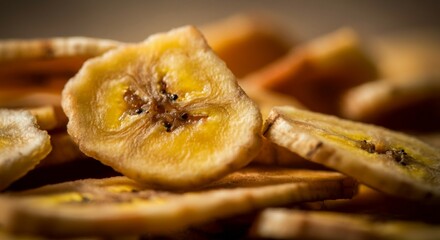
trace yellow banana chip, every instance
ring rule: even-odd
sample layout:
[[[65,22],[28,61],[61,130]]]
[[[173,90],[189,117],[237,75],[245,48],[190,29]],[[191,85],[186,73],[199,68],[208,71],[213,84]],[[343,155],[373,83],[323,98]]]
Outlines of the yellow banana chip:
[[[177,193],[155,190],[141,185],[125,177],[117,177],[99,180],[90,179],[51,185],[28,191],[1,196],[0,223],[7,231],[20,233],[35,234],[55,237],[70,236],[89,236],[94,233],[103,236],[115,236],[127,234],[168,234],[174,231],[178,231],[194,225],[247,212],[264,207],[288,204],[297,202],[352,197],[358,187],[354,180],[341,174],[333,172],[281,169],[246,169],[229,175],[217,182],[213,183],[205,189],[192,192]]]
[[[400,239],[404,240],[421,239],[437,239],[440,234],[440,226],[425,224],[417,222],[393,221],[380,221],[374,220],[371,216],[348,214],[329,212],[309,212],[296,210],[280,209],[266,209],[261,214],[254,224],[253,231],[255,237],[275,239],[318,239],[322,240],[345,239]]]
[[[62,97],[62,106],[69,119],[68,131],[83,152],[135,180],[167,188],[178,188],[198,186],[219,178],[249,163],[256,155],[261,144],[260,134],[262,122],[258,108],[246,95],[239,86],[234,76],[208,46],[200,32],[193,27],[189,26],[152,36],[140,44],[121,47],[87,62],[76,76],[66,84]]]
[[[326,115],[288,107],[274,107],[265,125],[264,134],[267,138],[278,144],[287,148],[305,158],[312,161],[340,171],[359,180],[369,186],[388,194],[414,200],[422,200],[436,203],[440,203],[440,154],[439,150],[413,137],[379,127],[345,120]]]

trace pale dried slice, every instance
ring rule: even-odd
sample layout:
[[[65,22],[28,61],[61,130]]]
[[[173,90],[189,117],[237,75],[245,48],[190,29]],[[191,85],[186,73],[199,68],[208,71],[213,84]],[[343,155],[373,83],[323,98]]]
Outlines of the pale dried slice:
[[[311,239],[322,240],[345,239],[358,240],[365,239],[402,239],[400,240],[411,239],[437,239],[440,235],[440,226],[436,225],[431,225],[418,222],[402,221],[378,221],[370,216],[362,215],[345,214],[332,212],[313,212],[283,209],[267,209],[263,211],[254,224],[253,229],[253,233],[255,237],[278,239]]]
[[[269,139],[278,144],[287,148],[305,158],[337,170],[355,178],[369,186],[391,195],[414,200],[423,200],[436,203],[440,203],[440,154],[439,150],[407,135],[376,126],[353,122],[326,115],[288,107],[275,107],[266,122],[263,134]]]
[[[205,190],[200,190],[195,192],[177,193],[155,190],[145,187],[125,177],[117,177],[99,180],[90,179],[51,185],[24,192],[0,196],[0,224],[7,230],[11,232],[34,234],[50,236],[86,236],[92,234],[115,236],[122,234],[169,234],[174,231],[178,231],[194,225],[247,212],[264,207],[281,205],[310,200],[343,198],[352,197],[358,187],[354,180],[341,174],[333,172],[280,169],[265,170],[261,169],[250,169],[231,174],[218,182],[211,185]]]
[[[35,116],[37,123],[42,130],[52,130],[60,126],[60,124],[58,121],[55,110],[55,107],[51,106],[42,106],[44,107],[32,108],[28,109],[31,113],[31,114]]]
[[[72,139],[70,135],[69,135],[64,131],[60,132],[50,133],[51,139],[52,151],[43,159],[40,162],[36,167],[44,167],[58,165],[74,161],[83,160],[87,158],[80,150],[77,145]]]
[[[261,116],[257,107],[246,95],[239,86],[233,74],[208,46],[200,32],[192,26],[188,26],[152,36],[140,44],[122,47],[86,62],[78,74],[67,83],[62,96],[62,106],[69,119],[68,131],[83,152],[135,180],[169,188],[178,188],[202,185],[219,178],[249,163],[256,155],[261,144]]]
[[[208,43],[221,59],[223,59],[227,65],[236,76],[240,78],[268,64],[278,58],[287,53],[292,44],[287,42],[288,37],[285,30],[270,16],[264,14],[253,12],[255,13],[243,13],[234,15],[206,25],[201,27],[202,32],[206,38]]]
[[[366,54],[362,50],[356,34],[352,29],[344,28],[311,41],[294,49],[282,58],[263,68],[251,74],[242,80],[251,84],[286,94],[292,95],[308,108],[312,110],[328,113],[338,113],[340,94],[345,90],[351,87],[376,78],[377,74],[375,66]]]
[[[437,78],[433,77],[425,78],[420,77],[413,80],[405,80],[397,81],[383,80],[366,83],[348,90],[343,96],[341,106],[341,112],[343,116],[350,119],[373,123],[395,129],[427,131],[440,130],[439,121],[440,123],[440,74]]]
[[[89,58],[100,55],[108,50],[116,47],[122,45],[122,43],[110,40],[92,38],[78,37],[63,37],[61,38],[35,39],[28,40],[14,39],[0,41],[0,82],[3,82],[8,77],[32,75],[42,75],[71,74],[76,72],[81,66],[84,61]]]
[[[10,184],[24,175],[38,164],[40,160],[44,158],[51,151],[50,138],[46,131],[43,131],[38,128],[35,117],[33,117],[29,111],[0,109],[0,190],[4,189]]]

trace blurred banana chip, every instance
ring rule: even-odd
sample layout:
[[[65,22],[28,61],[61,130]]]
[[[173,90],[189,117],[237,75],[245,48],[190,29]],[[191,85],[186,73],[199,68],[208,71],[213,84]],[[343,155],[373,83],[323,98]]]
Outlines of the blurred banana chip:
[[[0,109],[0,190],[2,190],[10,184],[24,175],[33,168],[51,151],[50,138],[46,131],[38,129],[35,117],[33,117],[29,111]]]
[[[240,13],[200,27],[202,32],[209,44],[219,57],[225,61],[229,69],[239,78],[243,77],[248,74],[266,65],[287,53],[292,44],[286,40],[288,38],[283,30],[270,16],[260,13]]]
[[[353,177],[369,186],[386,193],[406,199],[419,200],[435,203],[440,203],[440,154],[439,150],[419,140],[404,134],[371,125],[353,122],[326,115],[288,107],[274,107],[265,124],[264,135],[273,142],[285,147],[307,159],[334,169]]]
[[[281,169],[246,169],[231,174],[204,189],[193,192],[177,193],[154,190],[143,186],[125,177],[117,177],[99,180],[90,179],[45,186],[40,188],[19,193],[0,196],[0,224],[5,230],[13,233],[34,234],[55,237],[89,236],[93,234],[100,236],[115,236],[126,234],[167,234],[187,228],[187,227],[269,206],[277,206],[298,202],[328,199],[349,198],[357,191],[357,183],[352,179],[341,174],[333,172]]]
[[[440,130],[440,92],[440,75],[423,78],[425,77],[419,77],[414,79],[397,81],[387,80],[381,80],[366,83],[348,90],[344,95],[341,102],[341,111],[343,116],[350,119],[377,124],[390,128],[409,131],[429,131]]]
[[[281,209],[266,209],[260,215],[254,224],[253,229],[253,233],[254,237],[275,239],[316,239],[323,240],[346,239],[393,239],[410,240],[417,239],[436,240],[440,235],[440,226],[436,225],[431,225],[418,222],[400,221],[379,221],[370,216],[338,213],[332,212],[311,212],[295,210]]]
[[[1,83],[15,77],[22,77],[40,75],[62,75],[66,74],[70,75],[78,71],[84,61],[92,57],[100,55],[105,52],[122,44],[122,43],[110,40],[92,38],[78,37],[66,37],[62,38],[51,38],[45,39],[23,40],[13,39],[0,41],[0,75]]]
[[[314,111],[337,114],[339,110],[339,98],[342,92],[349,88],[373,79],[377,77],[377,71],[373,63],[361,48],[358,37],[354,31],[348,28],[343,28],[293,49],[290,53],[269,65],[247,76],[241,81],[251,84],[293,96],[308,108]]]

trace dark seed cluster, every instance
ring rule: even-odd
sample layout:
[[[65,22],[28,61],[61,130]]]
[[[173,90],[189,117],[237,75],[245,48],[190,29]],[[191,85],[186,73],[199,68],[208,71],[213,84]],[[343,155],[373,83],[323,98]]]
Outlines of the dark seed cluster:
[[[176,93],[168,93],[166,84],[162,79],[157,85],[153,84],[153,87],[146,92],[149,98],[148,101],[143,99],[131,89],[127,89],[123,98],[128,106],[128,114],[133,115],[138,115],[146,113],[151,113],[151,119],[155,122],[159,122],[164,128],[166,132],[171,132],[183,125],[188,124],[207,117],[204,115],[192,115],[185,111],[178,105],[176,101],[179,97]]]
[[[365,140],[361,140],[363,141],[359,141],[360,148],[370,153],[380,154],[384,154],[388,156],[392,159],[399,164],[403,166],[407,166],[412,160],[413,162],[413,158],[406,153],[403,149],[392,149],[380,150],[382,151],[377,150],[375,144],[372,143]]]

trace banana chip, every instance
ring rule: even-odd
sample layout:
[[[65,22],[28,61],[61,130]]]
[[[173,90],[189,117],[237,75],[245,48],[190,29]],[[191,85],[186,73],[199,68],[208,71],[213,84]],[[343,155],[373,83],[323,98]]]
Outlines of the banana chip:
[[[257,107],[246,95],[239,86],[234,76],[208,46],[200,32],[193,27],[189,26],[152,36],[142,43],[119,48],[87,62],[77,75],[66,84],[62,97],[62,106],[69,119],[68,132],[86,155],[93,157],[129,177],[138,181],[168,188],[181,188],[202,185],[219,178],[249,163],[256,155],[261,144],[261,116]]]
[[[341,110],[343,116],[350,119],[372,123],[388,127],[393,129],[419,131],[429,131],[440,130],[439,121],[440,123],[440,75],[437,76],[421,77],[411,80],[392,81],[390,80],[382,80],[366,83],[348,90],[344,95],[342,99]]]
[[[50,138],[46,131],[39,130],[37,127],[36,120],[28,111],[0,109],[0,190],[2,190],[10,184],[24,175],[38,164],[40,160],[44,158],[51,151]]]
[[[253,229],[253,233],[255,237],[275,239],[318,239],[322,240],[345,239],[391,239],[411,240],[415,239],[436,240],[440,235],[440,226],[425,224],[417,222],[393,221],[379,221],[375,220],[370,216],[338,213],[326,212],[308,212],[295,210],[279,209],[267,209],[263,211],[254,224]]]
[[[279,169],[246,169],[227,176],[219,181],[212,184],[205,189],[194,192],[178,193],[154,190],[139,184],[125,177],[117,177],[99,180],[89,179],[46,186],[41,188],[7,195],[0,197],[0,224],[8,231],[13,233],[34,234],[56,237],[69,236],[88,236],[95,234],[102,236],[115,236],[127,234],[167,234],[187,228],[187,227],[269,206],[274,206],[306,201],[352,197],[358,188],[355,180],[338,173],[301,170]]]
[[[220,58],[225,61],[229,69],[239,78],[243,77],[248,74],[270,63],[288,52],[290,45],[286,40],[287,38],[278,24],[267,15],[255,13],[242,13],[202,26],[201,30],[208,43]]]
[[[267,66],[247,76],[241,81],[251,84],[293,96],[308,108],[314,111],[337,114],[339,110],[339,98],[342,92],[351,87],[374,79],[377,75],[377,71],[373,63],[361,49],[357,35],[352,29],[344,28],[324,36],[294,49],[289,54]]]
[[[440,203],[440,154],[439,150],[412,137],[376,126],[353,122],[326,115],[288,107],[274,107],[265,125],[264,134],[267,138],[278,144],[287,148],[303,157],[312,161],[340,171],[359,180],[369,186],[391,195],[414,200],[423,200],[427,202]]]

